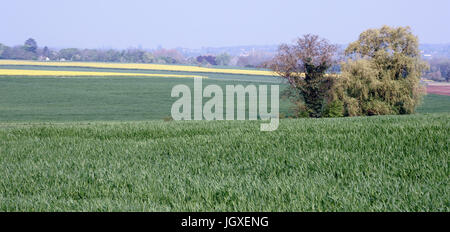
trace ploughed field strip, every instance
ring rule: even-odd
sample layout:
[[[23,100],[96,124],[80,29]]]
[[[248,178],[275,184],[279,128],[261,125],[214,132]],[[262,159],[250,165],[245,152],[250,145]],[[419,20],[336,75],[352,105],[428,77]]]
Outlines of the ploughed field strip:
[[[427,87],[427,93],[434,94],[450,96],[450,84],[428,84]]]

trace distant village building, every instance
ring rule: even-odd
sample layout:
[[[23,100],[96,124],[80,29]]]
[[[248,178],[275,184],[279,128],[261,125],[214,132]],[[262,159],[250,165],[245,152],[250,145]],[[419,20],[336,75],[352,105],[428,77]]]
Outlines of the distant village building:
[[[49,57],[45,56],[39,56],[38,59],[40,61],[50,61]]]

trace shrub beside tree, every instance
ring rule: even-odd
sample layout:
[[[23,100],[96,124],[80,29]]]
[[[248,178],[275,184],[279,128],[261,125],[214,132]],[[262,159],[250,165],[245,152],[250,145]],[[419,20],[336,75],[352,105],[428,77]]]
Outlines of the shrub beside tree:
[[[291,89],[285,93],[300,108],[298,114],[303,115],[305,111],[311,117],[322,117],[324,107],[327,103],[331,91],[337,79],[335,75],[326,75],[327,70],[335,63],[335,55],[337,50],[337,46],[329,43],[328,41],[317,36],[309,34],[297,39],[296,43],[291,45],[287,44],[279,45],[278,53],[271,62],[267,63],[267,67],[271,69],[287,81],[290,85]]]
[[[227,53],[222,53],[218,55],[217,54],[215,61],[216,59],[217,64],[220,65],[224,66],[229,65],[231,60],[231,56]]]

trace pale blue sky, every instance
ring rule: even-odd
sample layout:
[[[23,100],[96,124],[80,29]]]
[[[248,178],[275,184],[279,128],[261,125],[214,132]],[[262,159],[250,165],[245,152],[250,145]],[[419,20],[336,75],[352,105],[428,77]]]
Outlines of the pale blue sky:
[[[421,43],[450,43],[450,0],[334,0],[314,0],[301,1],[275,0],[271,1],[261,0],[226,0],[222,1],[206,0],[175,1],[171,0],[151,1],[126,0],[122,1],[104,0],[76,0],[71,1],[59,0],[8,0],[1,3],[0,24],[0,42],[9,45],[21,44],[29,37],[35,38],[39,45],[47,45],[51,47],[125,48],[141,46],[145,48],[153,48],[157,46],[198,48],[204,46],[269,45],[292,41],[295,37],[308,33],[314,33],[326,38],[335,43],[347,43],[355,40],[360,32],[368,28],[378,27],[382,25],[401,26],[409,25],[419,37]]]

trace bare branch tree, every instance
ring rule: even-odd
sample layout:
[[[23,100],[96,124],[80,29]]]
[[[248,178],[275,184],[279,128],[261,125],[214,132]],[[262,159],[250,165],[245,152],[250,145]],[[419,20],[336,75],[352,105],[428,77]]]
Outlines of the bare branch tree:
[[[292,87],[298,90],[304,101],[309,111],[310,117],[320,117],[324,98],[328,89],[332,83],[331,79],[325,75],[327,71],[336,61],[337,46],[332,44],[316,35],[307,34],[297,39],[295,43],[291,45],[285,44],[280,45],[277,54],[272,61],[265,66],[272,70],[287,81]]]

